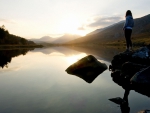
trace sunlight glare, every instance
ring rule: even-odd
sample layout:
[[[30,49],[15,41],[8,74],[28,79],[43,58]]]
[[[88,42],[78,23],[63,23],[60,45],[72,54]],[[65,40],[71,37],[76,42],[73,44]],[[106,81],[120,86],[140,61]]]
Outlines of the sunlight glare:
[[[76,62],[82,58],[88,55],[84,53],[76,55],[72,55],[68,57],[66,57],[67,62],[71,65],[72,64]]]
[[[79,20],[77,19],[78,18],[73,15],[69,15],[67,16],[61,20],[60,27],[60,31],[64,33],[75,34],[83,36],[86,34],[84,31],[78,30],[79,26],[81,26]]]

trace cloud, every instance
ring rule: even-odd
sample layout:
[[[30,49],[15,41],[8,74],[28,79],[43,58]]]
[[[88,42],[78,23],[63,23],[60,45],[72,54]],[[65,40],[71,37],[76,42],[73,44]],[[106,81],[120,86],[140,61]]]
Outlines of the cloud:
[[[11,20],[4,19],[0,18],[0,22],[9,23],[14,24],[16,23]]]
[[[93,21],[95,21],[87,25],[87,27],[105,27],[109,25],[113,24],[122,20],[122,17],[118,16],[106,17],[107,16],[103,17],[98,16],[98,17],[93,18]]]
[[[82,26],[77,29],[79,30],[85,30],[84,26]]]

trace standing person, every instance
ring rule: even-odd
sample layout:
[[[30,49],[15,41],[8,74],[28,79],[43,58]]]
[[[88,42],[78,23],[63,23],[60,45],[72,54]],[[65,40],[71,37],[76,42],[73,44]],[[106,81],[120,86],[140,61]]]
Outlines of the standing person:
[[[123,27],[125,37],[126,41],[126,48],[127,46],[126,51],[128,52],[130,49],[132,52],[132,43],[131,39],[132,29],[134,25],[133,17],[132,16],[132,12],[129,10],[127,10],[126,15],[125,14],[126,19],[125,23]]]

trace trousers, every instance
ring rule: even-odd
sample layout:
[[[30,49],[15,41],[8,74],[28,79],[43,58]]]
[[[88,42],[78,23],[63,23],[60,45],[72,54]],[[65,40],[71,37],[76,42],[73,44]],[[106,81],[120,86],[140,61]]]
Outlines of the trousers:
[[[130,46],[131,47],[132,47],[132,43],[131,39],[132,29],[125,29],[124,34],[125,34],[126,44],[128,50]]]

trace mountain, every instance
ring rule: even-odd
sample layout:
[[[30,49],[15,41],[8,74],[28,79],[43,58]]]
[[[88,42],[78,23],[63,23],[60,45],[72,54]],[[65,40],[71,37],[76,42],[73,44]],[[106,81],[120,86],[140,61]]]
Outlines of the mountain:
[[[78,38],[82,36],[79,35],[66,34],[62,36],[57,38],[53,38],[48,36],[45,36],[39,39],[31,39],[29,40],[36,42],[34,43],[39,43],[43,45],[56,44],[60,44],[68,42]]]
[[[45,36],[41,38],[38,40],[45,42],[51,42],[55,40],[56,39],[48,36]]]
[[[72,40],[76,39],[82,36],[78,35],[74,35],[70,34],[66,34],[61,37],[55,39],[57,40],[52,41],[52,43],[53,43],[57,44],[55,43],[60,44],[71,41]]]
[[[50,43],[56,39],[48,36],[43,36],[42,38],[38,39],[29,39],[35,42],[36,43]]]
[[[110,25],[104,28],[97,29],[90,33],[85,36],[97,34],[104,30],[109,28],[113,26],[124,22],[125,21],[120,21],[120,22]]]
[[[65,44],[83,44],[92,43],[96,44],[94,43],[102,44],[111,43],[115,41],[118,42],[120,42],[120,40],[124,40],[124,34],[122,29],[124,24],[124,21],[121,21],[117,23],[110,26],[106,27],[102,29],[96,30],[95,33],[91,33],[91,35],[87,35],[78,39],[71,41]],[[142,39],[147,38],[147,40],[150,36],[150,14],[148,15],[147,15],[143,17],[134,19],[135,27],[134,25],[132,36],[134,39],[135,40],[141,41],[139,40]],[[97,32],[98,31],[100,32]],[[149,40],[150,42],[150,39]]]
[[[100,28],[102,29],[97,29],[92,32],[89,33],[85,36],[87,36],[99,33],[99,32],[103,31],[104,28]]]

